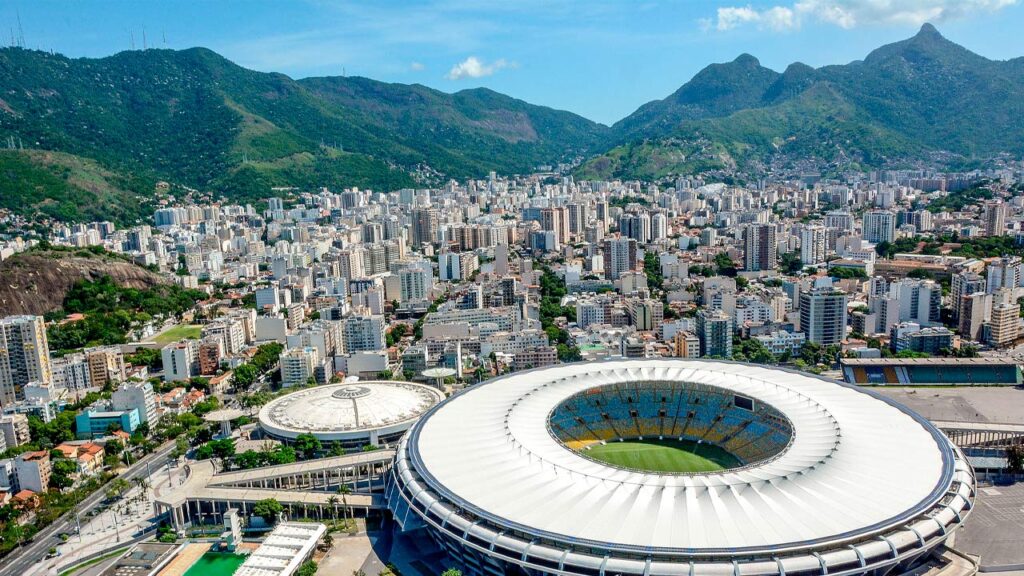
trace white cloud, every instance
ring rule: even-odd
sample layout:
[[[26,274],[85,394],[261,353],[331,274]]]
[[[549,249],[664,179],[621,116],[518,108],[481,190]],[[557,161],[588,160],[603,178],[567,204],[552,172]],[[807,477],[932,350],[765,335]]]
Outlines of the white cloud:
[[[1016,4],[1020,0],[796,0],[790,5],[778,5],[763,9],[757,9],[749,6],[719,7],[713,24],[706,19],[702,20],[701,27],[706,30],[713,29],[724,31],[744,25],[751,24],[763,29],[782,31],[797,29],[807,20],[822,22],[848,29],[863,25],[920,25],[926,22],[939,22],[964,18],[980,13],[991,13]]]
[[[493,75],[497,71],[504,68],[513,67],[514,65],[504,59],[498,59],[488,64],[474,56],[470,56],[463,61],[454,65],[445,77],[450,80],[460,80],[466,78],[479,78]]]
[[[424,64],[420,62],[414,61],[409,65],[409,69],[412,71],[421,71],[425,69],[425,65]]]

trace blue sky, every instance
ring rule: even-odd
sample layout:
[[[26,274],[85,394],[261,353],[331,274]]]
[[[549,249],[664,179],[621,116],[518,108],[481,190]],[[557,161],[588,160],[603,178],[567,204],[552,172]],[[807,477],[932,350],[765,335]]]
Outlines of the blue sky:
[[[20,21],[27,47],[52,50],[71,56],[101,57],[129,48],[133,34],[136,48],[143,46],[143,30],[149,47],[185,48],[204,45],[246,67],[298,77],[348,74],[395,82],[423,84],[449,92],[482,85],[533,103],[569,110],[607,125],[625,116],[645,102],[667,96],[709,63],[727,61],[745,52],[755,55],[764,65],[780,71],[795,60],[818,66],[860,59],[877,46],[913,35],[924,20],[934,22],[945,36],[989,58],[1005,59],[1024,55],[1019,31],[1024,27],[1024,0],[888,0],[658,1],[430,0],[401,2],[326,0],[176,0],[172,1],[6,0],[0,4],[0,42],[8,44]]]

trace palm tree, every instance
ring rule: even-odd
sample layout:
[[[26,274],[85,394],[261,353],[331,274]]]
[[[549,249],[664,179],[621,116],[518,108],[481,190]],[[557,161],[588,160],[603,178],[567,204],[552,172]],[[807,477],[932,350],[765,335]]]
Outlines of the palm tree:
[[[337,493],[341,496],[343,507],[343,514],[346,518],[346,522],[347,524],[348,511],[349,513],[347,502],[347,495],[351,493],[351,488],[346,484],[341,484],[338,488]]]
[[[332,525],[336,528],[337,511],[337,507],[339,502],[338,496],[333,495],[328,498],[328,503],[331,507],[331,511]]]

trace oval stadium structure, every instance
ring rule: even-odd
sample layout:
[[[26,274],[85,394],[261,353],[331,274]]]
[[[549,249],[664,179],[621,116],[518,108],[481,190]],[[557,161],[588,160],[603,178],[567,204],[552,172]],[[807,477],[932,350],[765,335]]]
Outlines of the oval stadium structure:
[[[286,442],[292,442],[298,435],[308,433],[314,435],[323,443],[338,443],[347,446],[390,444],[397,441],[421,415],[444,399],[444,393],[425,385],[397,381],[360,381],[349,383],[323,385],[292,392],[270,402],[259,411],[259,427],[270,437]]]
[[[908,571],[958,529],[973,505],[975,475],[956,446],[921,416],[872,392],[806,374],[760,366],[707,360],[655,359],[569,364],[512,374],[467,389],[428,411],[400,442],[387,492],[388,505],[401,530],[426,530],[460,568],[472,574],[674,575],[697,576],[892,574]]]

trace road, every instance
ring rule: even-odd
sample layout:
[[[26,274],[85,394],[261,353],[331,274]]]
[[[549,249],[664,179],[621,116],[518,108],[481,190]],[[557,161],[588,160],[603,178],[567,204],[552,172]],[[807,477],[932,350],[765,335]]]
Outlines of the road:
[[[56,546],[56,534],[71,532],[74,526],[75,510],[82,516],[94,508],[105,498],[105,491],[101,488],[86,498],[73,510],[67,513],[48,527],[36,534],[31,544],[12,551],[2,562],[3,567],[0,571],[0,576],[21,576],[31,567],[44,560],[50,548]],[[129,481],[137,477],[145,475],[147,462],[151,465],[163,462],[174,448],[175,444],[173,441],[166,443],[149,455],[137,461],[119,477]]]

